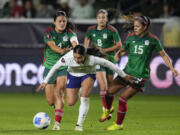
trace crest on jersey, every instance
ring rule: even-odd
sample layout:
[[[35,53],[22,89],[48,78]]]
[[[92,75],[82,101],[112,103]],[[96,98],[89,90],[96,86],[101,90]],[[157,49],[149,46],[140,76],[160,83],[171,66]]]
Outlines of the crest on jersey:
[[[145,45],[149,46],[147,45],[149,45],[149,40],[145,40]]]
[[[66,36],[64,36],[63,39],[63,41],[66,41],[64,42],[68,41],[68,37]]]
[[[105,32],[103,35],[104,40],[105,39],[107,38],[107,34]]]
[[[50,39],[50,35],[48,33],[46,36],[46,39]]]
[[[53,39],[55,40],[56,39],[53,35]]]
[[[63,57],[61,60],[62,63],[65,63],[65,59]]]
[[[93,34],[93,37],[97,36],[95,35],[97,34]]]

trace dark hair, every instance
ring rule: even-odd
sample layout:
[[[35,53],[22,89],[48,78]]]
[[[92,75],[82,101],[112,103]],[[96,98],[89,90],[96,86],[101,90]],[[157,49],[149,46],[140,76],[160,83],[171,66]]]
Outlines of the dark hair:
[[[138,16],[134,17],[133,15],[124,15],[126,16],[122,16],[122,17],[127,23],[123,25],[123,30],[126,32],[132,32],[134,29],[134,21],[139,21],[142,25],[147,27],[145,31],[148,31],[149,30],[151,26],[151,22],[149,17],[145,16]]]
[[[117,18],[117,13],[118,13],[116,9],[110,8],[106,9],[108,10],[102,9],[98,10],[97,15],[100,13],[104,13],[107,17],[108,19],[108,23],[112,21],[116,16]]]
[[[80,54],[81,55],[86,55],[86,54],[100,57],[105,57],[105,55],[101,53],[99,49],[95,47],[87,48],[86,48],[82,45],[78,44],[80,45],[76,45],[73,49],[73,52],[76,53]]]
[[[75,25],[71,22],[69,21],[67,16],[65,12],[63,11],[56,11],[56,14],[54,16],[54,21],[56,21],[57,17],[62,16],[66,17],[67,21],[66,29],[69,28],[74,31],[76,30]]]

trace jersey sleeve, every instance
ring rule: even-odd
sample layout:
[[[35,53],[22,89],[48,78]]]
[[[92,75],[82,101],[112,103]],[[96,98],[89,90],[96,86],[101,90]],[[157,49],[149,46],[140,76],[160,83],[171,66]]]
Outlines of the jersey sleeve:
[[[162,51],[163,49],[162,45],[159,39],[155,41],[155,48],[156,52]]]
[[[116,65],[109,61],[105,59],[98,57],[94,57],[94,64],[96,65],[100,65],[108,68],[112,70],[118,74],[119,76],[124,77],[126,76],[126,73],[117,67]]]
[[[78,43],[76,44],[79,44],[77,36],[75,33],[71,33],[70,38],[70,42],[72,43],[74,41]]]
[[[91,37],[91,30],[88,30],[86,33],[86,36],[89,40]]]
[[[121,40],[121,39],[119,35],[117,30],[116,30],[112,33],[113,39],[116,43],[117,42]]]
[[[122,46],[123,50],[128,50],[129,46],[129,42],[127,38],[124,42],[124,44]]]
[[[67,53],[67,54],[60,58],[56,63],[51,69],[48,73],[46,77],[43,82],[46,83],[49,81],[49,80],[55,73],[60,67],[64,66],[68,66],[69,61],[67,60],[69,60],[68,57],[69,53]]]
[[[53,40],[52,36],[48,33],[44,33],[43,38],[44,42],[47,43],[49,41],[53,41]]]

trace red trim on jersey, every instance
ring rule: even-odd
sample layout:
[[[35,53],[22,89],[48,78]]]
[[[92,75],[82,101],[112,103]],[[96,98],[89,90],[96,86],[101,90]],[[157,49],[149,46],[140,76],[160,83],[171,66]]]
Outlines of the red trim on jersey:
[[[135,36],[135,33],[133,32],[128,34],[127,33],[126,39],[131,36]]]
[[[67,30],[67,34],[68,33],[70,34],[74,32],[69,28]]]
[[[44,64],[46,59],[46,52],[44,47],[44,59],[42,64]]]
[[[107,29],[111,30],[113,32],[117,30],[112,26],[110,25],[107,25]]]
[[[154,39],[159,40],[159,38],[155,35],[149,32],[148,36],[152,37]]]
[[[44,32],[48,33],[52,30],[53,30],[52,26],[51,26]]]
[[[88,30],[95,29],[96,29],[97,26],[95,25],[91,25],[93,26],[89,26],[88,29]]]

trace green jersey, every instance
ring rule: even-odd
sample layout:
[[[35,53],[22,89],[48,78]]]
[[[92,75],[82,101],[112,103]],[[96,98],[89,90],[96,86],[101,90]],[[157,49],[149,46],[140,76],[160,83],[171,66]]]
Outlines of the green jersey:
[[[117,30],[112,26],[111,25],[107,25],[104,29],[101,30],[97,30],[97,26],[95,25],[89,27],[87,33],[86,32],[86,37],[91,40],[92,43],[98,47],[103,48],[108,48],[113,47],[114,43],[115,43],[121,40]],[[114,51],[106,53],[108,54],[107,59],[112,62],[115,63],[114,56],[115,52]]]
[[[50,26],[46,31],[43,36],[44,42],[47,44],[48,41],[54,41],[56,45],[57,46],[59,46],[57,47],[64,49],[62,48],[72,47],[72,43],[73,41],[77,41],[77,37],[75,33],[73,33],[71,29],[68,29],[61,33],[57,33],[54,28],[54,26]],[[46,45],[44,55],[44,59],[43,64],[47,69],[51,69],[52,67],[64,54],[62,55],[59,53],[57,53],[52,50],[51,49],[48,45]],[[64,69],[68,67],[66,67],[62,67],[59,69]]]
[[[139,37],[134,34],[135,33],[130,33],[125,41],[124,46],[123,44],[123,49],[127,51],[129,51],[128,58],[128,62],[124,70],[127,74],[138,77],[139,78],[149,78],[150,76],[150,69],[149,65],[151,57],[153,50],[155,50],[158,52],[162,50],[163,50],[162,46],[160,42],[156,36],[150,33],[147,35],[143,37]]]

